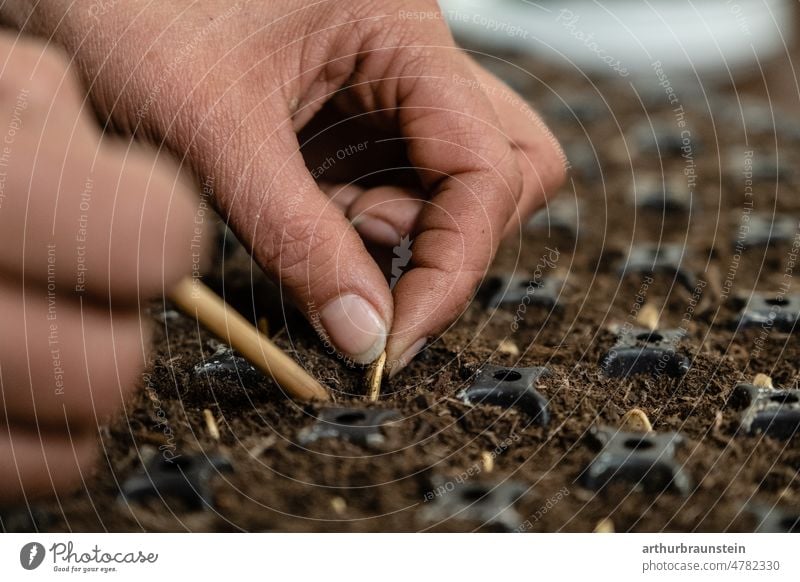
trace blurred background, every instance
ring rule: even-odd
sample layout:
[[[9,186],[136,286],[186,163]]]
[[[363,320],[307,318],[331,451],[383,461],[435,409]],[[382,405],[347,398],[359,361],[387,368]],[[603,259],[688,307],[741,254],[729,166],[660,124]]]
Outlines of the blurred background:
[[[442,11],[460,42],[470,48],[496,56],[510,56],[518,65],[522,56],[529,56],[564,73],[592,77],[622,76],[646,91],[654,78],[654,63],[661,63],[669,78],[683,86],[734,83],[756,83],[768,77],[773,99],[791,107],[797,103],[797,83],[790,58],[796,54],[796,30],[800,22],[797,3],[790,0],[561,0],[557,1],[505,0],[440,0]]]

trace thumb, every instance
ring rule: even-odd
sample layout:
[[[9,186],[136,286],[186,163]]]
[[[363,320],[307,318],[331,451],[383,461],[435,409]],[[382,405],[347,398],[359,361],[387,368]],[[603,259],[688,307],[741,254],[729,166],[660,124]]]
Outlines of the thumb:
[[[392,328],[393,300],[386,279],[341,209],[322,193],[305,165],[296,137],[289,122],[272,134],[251,124],[233,139],[238,142],[233,148],[237,155],[225,160],[227,176],[238,176],[235,183],[220,184],[218,200],[232,227],[249,249],[260,266],[275,279],[309,320],[326,343],[357,364],[366,364],[375,360],[385,349],[388,330]]]

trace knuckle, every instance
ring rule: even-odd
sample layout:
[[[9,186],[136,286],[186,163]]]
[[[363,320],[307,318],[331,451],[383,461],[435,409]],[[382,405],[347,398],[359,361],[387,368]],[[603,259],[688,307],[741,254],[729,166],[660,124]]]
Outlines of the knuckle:
[[[539,158],[541,167],[540,172],[543,187],[545,194],[549,194],[558,188],[565,182],[567,175],[567,165],[565,162],[565,156],[561,148],[553,137],[552,143],[548,143]]]
[[[273,245],[272,262],[278,266],[279,273],[282,277],[290,274],[299,269],[305,273],[312,259],[317,259],[328,254],[332,244],[335,244],[334,227],[329,218],[313,216],[296,217],[288,222],[279,234],[279,239]]]

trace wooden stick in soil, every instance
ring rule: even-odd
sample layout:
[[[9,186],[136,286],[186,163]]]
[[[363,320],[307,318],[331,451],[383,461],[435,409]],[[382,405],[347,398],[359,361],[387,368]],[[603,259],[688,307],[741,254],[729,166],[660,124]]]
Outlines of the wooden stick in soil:
[[[330,401],[330,392],[310,375],[297,363],[211,290],[200,281],[187,278],[177,284],[169,297],[186,314],[194,317],[214,334],[221,338],[241,354],[252,364],[264,373],[270,376],[293,398],[303,401]]]
[[[380,395],[381,387],[386,360],[386,352],[383,352],[375,362],[369,366],[367,374],[367,393],[369,401],[373,402],[377,401]]]

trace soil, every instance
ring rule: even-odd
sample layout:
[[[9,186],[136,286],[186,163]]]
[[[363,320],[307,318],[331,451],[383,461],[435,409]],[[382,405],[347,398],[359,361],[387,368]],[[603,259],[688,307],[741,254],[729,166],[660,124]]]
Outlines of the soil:
[[[758,180],[752,198],[745,196],[744,151],[754,150],[753,163],[768,161],[781,146],[781,163],[791,167],[798,150],[783,146],[785,126],[763,132],[748,117],[746,129],[736,96],[765,104],[762,87],[674,86],[691,132],[692,159],[639,151],[635,128],[660,121],[674,131],[680,121],[655,75],[633,88],[630,79],[590,80],[578,72],[544,71],[510,54],[530,75],[508,66],[492,65],[536,104],[569,152],[589,148],[597,160],[577,157],[561,197],[580,200],[580,220],[575,236],[564,230],[526,230],[502,247],[492,271],[530,277],[543,257],[558,256],[542,275],[565,278],[557,310],[530,304],[515,332],[515,304],[489,311],[478,299],[399,376],[386,384],[379,406],[398,410],[402,419],[385,428],[386,443],[378,449],[331,437],[303,447],[297,439],[300,431],[314,423],[319,406],[293,403],[267,378],[224,376],[211,380],[197,375],[193,368],[216,351],[216,339],[167,305],[153,305],[149,315],[157,324],[155,346],[141,391],[128,403],[125,413],[101,430],[103,458],[81,492],[36,505],[32,522],[24,509],[4,519],[4,528],[63,531],[490,531],[499,527],[489,519],[430,519],[428,508],[443,496],[430,494],[441,483],[464,481],[491,486],[511,480],[525,485],[515,507],[525,532],[589,531],[608,518],[616,531],[753,531],[760,521],[750,507],[800,507],[800,451],[797,438],[786,441],[737,433],[740,411],[726,403],[735,385],[764,372],[780,388],[799,387],[800,345],[794,335],[760,328],[737,332],[732,324],[744,298],[754,290],[777,292],[790,262],[790,246],[749,250],[737,259],[733,243],[750,198],[755,211],[800,216],[796,176]],[[283,309],[278,291],[253,267],[245,252],[229,239],[206,281],[255,322],[266,316],[271,337],[335,392],[337,406],[366,407],[363,369],[351,368],[328,353],[311,328],[294,310]],[[599,451],[588,433],[595,426],[617,426],[627,410],[644,409],[657,432],[679,431],[685,440],[676,461],[691,481],[691,493],[646,493],[615,484],[597,493],[583,487],[578,477]],[[606,378],[597,363],[616,341],[615,329],[636,323],[637,295],[660,310],[660,328],[686,328],[680,350],[691,359],[691,371],[681,379],[662,375]],[[234,468],[212,479],[213,506],[197,511],[172,498],[145,503],[123,503],[118,495],[123,482],[151,458],[166,451],[174,455],[224,455]],[[457,396],[483,364],[549,368],[537,389],[549,400],[550,424],[541,428],[516,409],[464,404]],[[631,249],[645,243],[674,243],[685,249],[684,267],[702,283],[696,294],[678,284],[673,274],[658,274],[645,289],[639,276],[619,276],[618,267]],[[638,209],[629,198],[631,183],[648,173],[688,181],[696,176],[690,213]],[[205,424],[204,409],[210,410],[218,424],[221,439],[216,442]],[[520,350],[509,354],[509,341]]]

